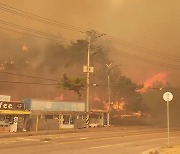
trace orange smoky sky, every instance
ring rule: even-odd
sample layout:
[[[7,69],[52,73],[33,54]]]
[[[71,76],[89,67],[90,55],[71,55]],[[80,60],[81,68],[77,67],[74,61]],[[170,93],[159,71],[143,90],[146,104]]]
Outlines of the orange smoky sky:
[[[180,85],[180,81],[175,77],[180,75],[179,69],[174,69],[174,66],[180,67],[180,61],[172,59],[172,57],[180,57],[180,47],[179,43],[180,31],[180,24],[179,20],[180,12],[179,8],[180,4],[179,0],[168,1],[160,0],[156,1],[134,0],[79,0],[37,0],[20,0],[16,1],[8,0],[1,0],[1,3],[5,4],[18,9],[67,24],[71,26],[76,26],[85,29],[89,27],[103,33],[108,34],[101,39],[107,39],[109,34],[114,37],[118,38],[122,40],[136,44],[152,50],[157,51],[152,53],[145,49],[141,50],[136,50],[136,48],[129,45],[125,47],[119,43],[115,46],[112,41],[112,45],[117,51],[110,49],[112,61],[116,64],[121,64],[123,73],[137,82],[147,79],[150,74],[154,74],[158,72],[170,72],[168,80],[176,85]],[[0,16],[2,20],[30,28],[50,33],[57,36],[65,37],[71,40],[75,40],[81,38],[85,38],[85,34],[75,30],[68,30],[62,27],[57,27],[35,21],[9,13],[0,9]],[[16,39],[22,38],[22,34],[12,32],[0,28],[0,41],[9,36]],[[46,45],[46,41],[39,39],[41,49]],[[0,22],[0,27],[11,28],[4,25]],[[135,55],[135,59],[132,55],[126,55],[126,53],[131,54]],[[168,65],[173,65],[173,68],[168,68]],[[124,54],[119,54],[120,51],[126,52]],[[167,55],[172,54],[171,58]],[[137,56],[142,58],[138,60]],[[4,51],[0,50],[0,54]],[[159,52],[163,53],[158,55]],[[160,55],[166,55],[163,57]],[[160,65],[162,63],[166,65]],[[151,61],[156,61],[155,63]]]

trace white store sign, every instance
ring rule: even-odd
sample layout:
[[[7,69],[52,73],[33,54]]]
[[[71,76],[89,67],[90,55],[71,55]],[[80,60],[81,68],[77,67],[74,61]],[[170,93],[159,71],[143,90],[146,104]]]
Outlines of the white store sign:
[[[9,102],[10,102],[11,96],[4,95],[0,95],[0,101]]]

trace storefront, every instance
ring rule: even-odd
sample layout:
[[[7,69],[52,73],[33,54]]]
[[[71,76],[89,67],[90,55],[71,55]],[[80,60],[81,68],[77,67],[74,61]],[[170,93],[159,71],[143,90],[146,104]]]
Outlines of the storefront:
[[[25,109],[31,111],[31,115],[28,121],[26,126],[27,130],[36,130],[34,131],[43,130],[56,130],[64,128],[81,128],[85,127],[85,119],[86,115],[85,110],[85,102],[67,101],[58,101],[60,102],[54,101],[40,100],[32,99],[28,99],[23,101],[25,105]]]
[[[102,127],[107,126],[109,122],[108,123],[109,117],[108,119],[109,113],[109,112],[105,110],[102,110],[92,109],[90,113],[90,117],[89,115],[90,119],[89,118],[90,122],[89,120],[89,126],[92,127],[99,127],[97,126]]]
[[[15,124],[17,125],[15,129],[13,129],[14,132],[19,131],[23,131],[24,127],[24,124],[29,114],[30,116],[31,112],[29,111],[24,110],[24,103],[18,102],[5,102],[1,101],[0,104],[0,130],[3,131],[11,131],[12,125]]]

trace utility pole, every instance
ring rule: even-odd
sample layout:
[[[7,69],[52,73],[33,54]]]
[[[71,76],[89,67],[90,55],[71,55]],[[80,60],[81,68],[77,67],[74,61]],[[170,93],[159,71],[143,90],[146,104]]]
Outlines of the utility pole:
[[[89,110],[89,87],[90,73],[90,55],[91,41],[91,36],[90,35],[92,34],[88,34],[88,46],[87,61],[87,96],[86,103],[87,101],[86,106],[86,111],[88,114]]]
[[[86,105],[86,124],[88,128],[89,125],[89,111],[90,113],[89,104],[90,90],[89,86],[90,80],[90,73],[93,73],[94,69],[93,67],[90,67],[90,62],[91,46],[91,40],[93,36],[94,39],[102,36],[106,34],[99,34],[95,31],[93,30],[88,31],[86,32],[88,39],[87,43],[88,42],[87,48],[88,46],[87,53],[87,66],[83,66],[83,70],[86,74],[87,72],[87,78],[86,76],[87,82],[87,90]]]
[[[108,100],[109,108],[109,112],[107,116],[107,125],[110,126],[110,113],[111,107],[110,109],[111,101],[111,94],[110,83],[110,79],[109,70],[111,69],[109,69],[112,64],[111,62],[109,65],[107,63],[106,65],[108,69],[107,70],[108,84]]]
[[[90,73],[93,73],[93,67],[90,67],[90,56],[91,50],[90,52],[91,48],[91,39],[92,31],[88,31],[86,32],[88,39],[87,43],[88,42],[87,48],[88,46],[87,55],[87,66],[84,66],[83,69],[84,72],[87,73],[86,79],[87,81],[86,80],[87,84],[87,88],[86,101],[86,110],[85,108],[86,112],[86,126],[88,129],[89,125],[89,110],[90,112],[89,108],[89,104],[90,90],[89,86],[90,80]]]

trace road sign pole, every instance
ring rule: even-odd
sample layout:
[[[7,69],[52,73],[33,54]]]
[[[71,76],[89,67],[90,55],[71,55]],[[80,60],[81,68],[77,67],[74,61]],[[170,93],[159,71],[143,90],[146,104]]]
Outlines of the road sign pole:
[[[170,147],[170,143],[169,138],[170,138],[169,129],[169,101],[167,101],[167,124],[168,138],[168,149]]]
[[[170,138],[169,125],[169,103],[173,98],[173,97],[172,93],[168,92],[166,92],[165,94],[164,92],[163,98],[167,103],[167,131],[168,135],[167,133],[168,141],[168,149],[170,146]]]

